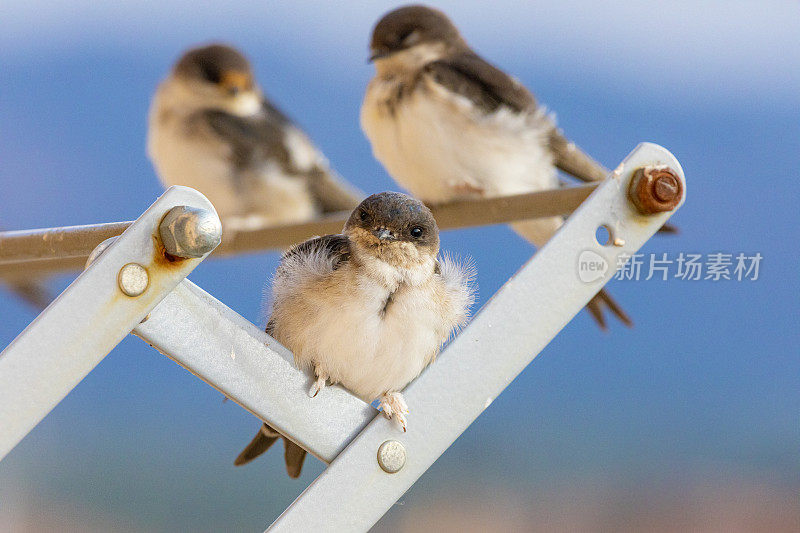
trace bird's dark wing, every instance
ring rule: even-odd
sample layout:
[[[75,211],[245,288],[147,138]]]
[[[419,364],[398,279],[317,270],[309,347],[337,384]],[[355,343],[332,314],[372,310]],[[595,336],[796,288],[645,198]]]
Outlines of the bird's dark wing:
[[[337,269],[350,258],[350,244],[347,237],[340,234],[328,235],[313,238],[293,246],[283,254],[281,261],[282,265],[292,258],[299,258],[313,256],[330,261],[333,270]]]
[[[274,321],[271,317],[266,324],[265,331],[270,336],[274,337],[274,331],[275,325]]]
[[[350,259],[350,246],[348,238],[341,234],[316,237],[295,245],[290,248],[282,255],[280,264],[277,269],[274,283],[280,283],[288,279],[297,280],[312,279],[320,275],[320,264],[325,265],[331,272],[336,270]],[[271,316],[264,331],[271,336],[275,337],[275,322]]]
[[[422,75],[431,77],[438,84],[468,99],[486,113],[493,112],[503,105],[517,112],[536,109],[536,101],[532,94],[517,80],[487,62],[472,52],[462,52],[428,64],[424,67]]]
[[[276,107],[264,99],[260,113],[250,117],[242,117],[219,110],[203,110],[195,119],[205,124],[218,139],[229,146],[233,165],[241,175],[256,174],[263,168],[266,162],[277,165],[285,176],[292,176],[306,181],[310,193],[323,213],[353,209],[361,200],[362,194],[348,185],[330,170],[323,156],[319,154],[319,162],[300,167],[293,150],[318,151],[299,128]],[[296,146],[298,142],[307,145],[302,147]],[[288,139],[291,134],[293,143]]]
[[[272,112],[265,108],[263,112],[251,117],[242,117],[215,109],[209,109],[199,112],[194,119],[205,124],[218,138],[222,142],[230,146],[232,162],[238,170],[246,170],[261,164],[266,160],[272,161],[280,165],[284,169],[289,169],[291,164],[288,150],[284,141],[284,128],[287,123],[285,118]]]
[[[472,52],[466,52],[431,63],[425,67],[425,72],[441,85],[454,92],[468,99],[485,112],[491,113],[503,105],[517,112],[531,111],[536,108],[535,98],[523,85],[513,78],[485,61]],[[560,131],[553,127],[549,141],[554,157],[555,167],[583,181],[594,181],[604,179],[607,173],[605,168],[566,139]]]
[[[422,79],[429,78],[443,87],[468,99],[477,107],[485,113],[492,113],[503,105],[517,112],[534,111],[537,105],[534,96],[518,81],[492,65],[473,52],[467,51],[427,64],[422,71]],[[608,173],[607,169],[567,139],[558,128],[553,127],[549,136],[549,145],[554,158],[554,165],[560,170],[580,180],[587,182],[603,180]],[[666,225],[658,231],[664,233],[674,233],[678,231],[671,225]]]
[[[340,268],[350,257],[350,246],[348,238],[342,235],[327,235],[310,239],[302,243],[294,245],[283,254],[275,275],[273,284],[279,284],[287,282],[303,285]],[[271,335],[269,323],[267,333]]]

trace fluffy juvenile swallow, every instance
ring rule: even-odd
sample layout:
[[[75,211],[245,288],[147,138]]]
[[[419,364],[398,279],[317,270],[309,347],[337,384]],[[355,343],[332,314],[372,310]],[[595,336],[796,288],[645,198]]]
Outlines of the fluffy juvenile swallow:
[[[159,86],[152,102],[149,119],[148,153],[164,186],[177,184],[191,186],[206,195],[226,222],[236,221],[246,224],[288,223],[309,219],[321,213],[353,209],[363,197],[332,172],[325,158],[297,126],[266,99],[253,77],[249,61],[234,48],[219,43],[190,50],[184,54]]]
[[[385,192],[368,197],[352,213],[341,234],[317,237],[295,246],[283,255],[272,284],[273,309],[265,331],[294,353],[296,365],[313,372],[316,380],[310,394],[314,397],[328,382],[340,384],[368,403],[378,398],[385,417],[394,418],[405,431],[408,409],[400,391],[432,361],[448,337],[467,320],[469,308],[473,300],[473,269],[457,264],[446,256],[438,257],[439,243],[438,227],[429,209],[418,200],[400,193]],[[267,450],[281,435],[265,424],[253,440],[235,461],[236,465],[244,464]],[[305,451],[285,438],[287,471],[292,478],[299,476]]]
[[[369,48],[377,72],[368,86],[361,110],[361,125],[372,146],[373,153],[397,182],[426,203],[439,203],[461,198],[512,195],[559,187],[558,169],[586,182],[604,179],[608,171],[563,136],[554,121],[518,81],[485,61],[472,50],[446,15],[435,9],[417,5],[399,8],[386,14],[374,28]],[[539,248],[563,225],[562,216],[513,223],[511,228]],[[603,310],[607,308],[628,326],[631,320],[604,289],[586,306],[603,330],[606,325]]]

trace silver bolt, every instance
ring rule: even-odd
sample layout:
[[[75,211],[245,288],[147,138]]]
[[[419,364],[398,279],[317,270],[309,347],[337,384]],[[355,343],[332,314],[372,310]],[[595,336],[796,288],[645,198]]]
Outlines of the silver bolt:
[[[380,467],[387,473],[395,473],[399,471],[404,467],[406,460],[406,450],[401,442],[394,440],[389,440],[382,443],[378,450],[377,456]]]
[[[118,285],[122,292],[128,296],[132,297],[136,297],[145,292],[149,284],[149,276],[145,267],[136,263],[128,263],[121,268],[118,275]]]
[[[214,211],[185,206],[175,206],[164,217],[159,226],[159,233],[166,252],[173,256],[183,258],[200,258],[214,249],[220,244],[222,235],[222,223]]]

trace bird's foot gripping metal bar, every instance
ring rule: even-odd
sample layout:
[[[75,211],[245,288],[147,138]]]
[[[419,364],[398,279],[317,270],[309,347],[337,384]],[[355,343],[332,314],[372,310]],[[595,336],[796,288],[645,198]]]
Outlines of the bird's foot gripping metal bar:
[[[406,434],[377,414],[376,410],[339,387],[327,387],[313,400],[306,394],[312,379],[294,367],[291,353],[243,318],[188,281],[184,281],[151,312],[150,319],[136,327],[134,333],[330,465],[271,527],[277,531],[364,531],[377,521],[390,507],[595,294],[614,275],[620,254],[633,254],[659,229],[683,200],[684,182],[681,167],[670,153],[657,145],[642,144],[594,191],[543,249],[505,284],[431,366],[403,392],[415,416]],[[580,260],[590,260],[601,266],[595,279],[587,280],[579,277]],[[595,238],[597,227],[604,226],[612,233],[608,246],[601,245]],[[459,406],[441,410],[441,405]]]
[[[86,270],[0,353],[0,460],[101,361],[117,344],[220,243],[221,225],[214,208],[202,194],[185,187],[171,187],[113,242],[108,244],[101,255],[97,254]]]

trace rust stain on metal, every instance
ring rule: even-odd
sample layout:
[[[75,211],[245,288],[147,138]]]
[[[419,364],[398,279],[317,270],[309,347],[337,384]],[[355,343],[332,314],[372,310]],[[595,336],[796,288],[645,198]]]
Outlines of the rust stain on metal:
[[[641,214],[653,214],[673,210],[679,205],[683,197],[683,187],[680,179],[672,169],[662,166],[647,166],[636,170],[631,179],[628,191],[629,198]]]
[[[148,272],[149,276],[149,283],[148,290],[136,298],[127,297],[120,289],[114,291],[107,302],[100,311],[98,320],[103,320],[99,317],[115,316],[117,324],[148,320],[149,314],[140,318],[141,313],[147,308],[152,306],[165,296],[163,289],[165,284],[173,284],[178,276],[178,283],[192,268],[190,261],[199,261],[195,259],[189,259],[175,258],[166,253],[158,238],[153,236],[154,245],[150,260],[141,262]],[[181,277],[180,271],[184,272]]]
[[[187,259],[174,256],[168,253],[160,239],[157,235],[152,235],[155,251],[153,255],[153,266],[175,270],[182,268]]]

